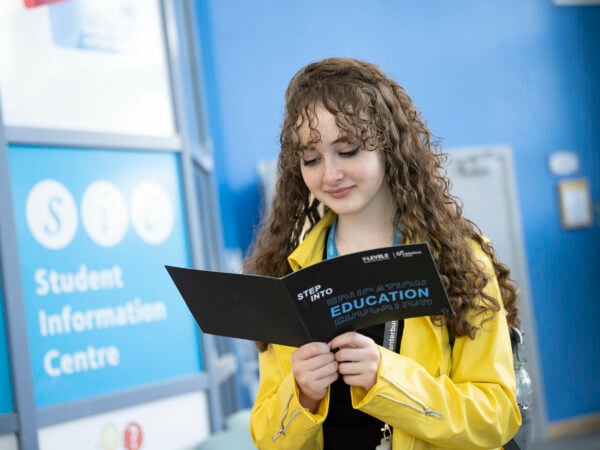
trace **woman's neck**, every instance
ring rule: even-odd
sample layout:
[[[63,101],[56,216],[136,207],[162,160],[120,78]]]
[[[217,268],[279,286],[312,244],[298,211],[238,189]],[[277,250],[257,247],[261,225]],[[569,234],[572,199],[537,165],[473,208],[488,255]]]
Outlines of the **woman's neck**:
[[[393,245],[394,233],[394,214],[392,209],[391,213],[386,213],[385,216],[369,217],[360,217],[344,216],[338,217],[337,226],[335,232],[335,244],[340,255],[389,246]]]

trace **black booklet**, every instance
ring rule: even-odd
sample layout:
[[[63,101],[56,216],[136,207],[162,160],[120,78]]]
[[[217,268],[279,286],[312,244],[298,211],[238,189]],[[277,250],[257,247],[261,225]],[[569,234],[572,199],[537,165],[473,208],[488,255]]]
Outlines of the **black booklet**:
[[[419,316],[442,315],[452,314],[452,310],[427,243],[418,243],[382,248],[345,255],[320,262],[292,273],[282,278],[212,271],[165,266],[202,331],[206,333],[245,339],[296,346],[312,341],[327,342],[343,332],[360,329],[389,321]]]

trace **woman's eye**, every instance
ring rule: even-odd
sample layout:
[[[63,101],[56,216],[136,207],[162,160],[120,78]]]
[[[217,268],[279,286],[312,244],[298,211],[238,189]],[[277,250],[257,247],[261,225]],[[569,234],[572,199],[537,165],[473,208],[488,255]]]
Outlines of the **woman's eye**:
[[[358,154],[360,147],[357,147],[353,149],[348,151],[342,152],[339,153],[340,156],[346,158],[352,157]]]
[[[318,163],[318,158],[302,158],[303,167],[304,166],[311,166],[316,165],[317,161]]]

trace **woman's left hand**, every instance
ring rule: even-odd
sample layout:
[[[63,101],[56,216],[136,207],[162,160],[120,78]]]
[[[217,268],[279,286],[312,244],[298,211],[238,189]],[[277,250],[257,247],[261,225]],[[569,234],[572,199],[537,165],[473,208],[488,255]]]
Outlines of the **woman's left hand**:
[[[331,341],[330,345],[332,349],[336,349],[335,358],[338,362],[338,372],[342,376],[345,383],[351,386],[358,386],[368,390],[374,385],[377,379],[377,372],[381,356],[378,348],[372,339],[357,332],[347,332],[336,337]]]

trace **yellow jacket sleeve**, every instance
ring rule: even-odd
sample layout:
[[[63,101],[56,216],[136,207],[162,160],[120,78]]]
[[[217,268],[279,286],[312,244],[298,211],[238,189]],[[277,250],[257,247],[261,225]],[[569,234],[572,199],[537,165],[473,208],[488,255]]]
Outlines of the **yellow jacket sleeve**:
[[[299,391],[291,371],[291,354],[296,348],[270,344],[265,352],[259,352],[259,369],[261,376],[261,381],[251,416],[250,429],[252,438],[256,446],[262,450],[277,449],[302,450],[307,449],[322,449],[322,426],[327,414],[329,402],[329,394],[322,400],[318,411],[314,414],[299,404]]]

